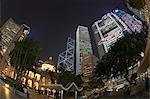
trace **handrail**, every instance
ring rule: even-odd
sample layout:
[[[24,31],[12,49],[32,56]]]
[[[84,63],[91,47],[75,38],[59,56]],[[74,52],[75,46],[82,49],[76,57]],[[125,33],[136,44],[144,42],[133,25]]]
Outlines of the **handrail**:
[[[84,89],[82,88],[78,88],[76,84],[73,82],[67,87],[65,87],[61,84],[55,84],[45,85],[41,85],[41,87],[51,87],[49,86],[57,87],[61,87],[63,89],[61,90],[68,91],[72,86],[76,86],[75,87],[77,91],[82,91]]]

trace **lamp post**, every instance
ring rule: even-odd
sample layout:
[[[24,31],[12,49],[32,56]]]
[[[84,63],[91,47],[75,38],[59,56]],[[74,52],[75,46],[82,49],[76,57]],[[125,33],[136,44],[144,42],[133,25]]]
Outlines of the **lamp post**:
[[[75,99],[77,99],[77,91],[75,91]]]
[[[63,90],[61,90],[61,99],[63,99]]]

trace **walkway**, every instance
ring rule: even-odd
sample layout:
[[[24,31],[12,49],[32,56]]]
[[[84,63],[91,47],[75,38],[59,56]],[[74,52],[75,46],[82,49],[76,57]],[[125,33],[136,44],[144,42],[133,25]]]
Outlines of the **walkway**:
[[[35,91],[31,89],[29,89],[29,94],[30,94],[29,98],[32,99],[49,99],[48,96],[40,94]]]
[[[21,99],[19,98],[23,99],[23,98],[16,94],[15,94],[7,88],[0,82],[0,99],[15,99],[13,98],[17,99]]]
[[[28,99],[23,97],[22,97],[17,94],[15,94],[2,83],[1,82],[0,80],[0,99]],[[45,95],[41,95],[34,91],[30,89],[29,88],[30,99],[47,99],[49,98]]]

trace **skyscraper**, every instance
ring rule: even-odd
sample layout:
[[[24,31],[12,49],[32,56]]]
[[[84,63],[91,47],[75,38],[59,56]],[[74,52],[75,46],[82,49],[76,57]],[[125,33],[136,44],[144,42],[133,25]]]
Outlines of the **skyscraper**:
[[[9,55],[11,51],[12,51],[15,46],[15,42],[21,40],[26,36],[27,36],[28,33],[29,35],[30,28],[26,25],[25,24],[19,25],[15,23],[13,19],[11,19],[11,18],[7,20],[1,28],[0,30],[1,36],[0,44],[1,48],[2,49],[0,55],[1,53],[0,66],[0,73],[2,69],[2,66],[6,66],[3,64],[6,64],[9,60]]]
[[[95,70],[97,63],[98,59],[99,60],[95,55],[91,54],[87,55],[86,54],[83,58],[81,70],[81,74],[83,74],[82,80],[83,78],[84,82],[88,82],[93,75],[93,71]]]
[[[70,71],[75,72],[74,69],[75,68],[74,65],[74,59],[75,45],[75,41],[70,37],[68,37],[66,50],[59,54],[57,64],[57,68],[60,68],[61,66],[65,66],[66,70]]]
[[[117,39],[122,37],[123,35],[123,31],[128,30],[129,32],[129,30],[126,24],[120,19],[119,18],[118,16],[111,12],[112,13],[108,13],[101,18],[102,19],[97,21],[92,25],[92,29],[93,29],[96,42],[96,43],[98,50],[99,58],[101,59],[104,54],[107,53],[110,47],[113,43],[117,41]]]
[[[0,30],[1,34],[0,46],[6,48],[6,50],[9,45],[18,34],[19,30],[21,29],[21,25],[15,23],[13,19],[11,19],[11,18],[7,20],[1,28]],[[20,40],[24,38],[25,36],[29,34],[29,27],[27,25],[23,24],[25,28],[26,26],[27,30],[24,30],[21,34],[17,39]]]
[[[87,27],[83,26],[78,26],[76,33],[76,69],[75,67],[76,71],[76,75],[81,74],[81,69],[83,57],[86,55],[92,54],[93,53],[92,48],[90,37],[89,32]]]
[[[114,11],[113,9],[113,13],[117,15],[128,27],[132,32],[135,32],[140,33],[142,29],[143,28],[142,23],[141,21],[137,19],[135,15],[130,15],[132,14],[126,13],[126,12],[119,9],[115,9]]]

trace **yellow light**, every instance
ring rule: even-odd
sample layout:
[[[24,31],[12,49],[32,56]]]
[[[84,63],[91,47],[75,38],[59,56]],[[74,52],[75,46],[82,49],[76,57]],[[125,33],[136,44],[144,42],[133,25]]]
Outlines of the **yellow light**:
[[[4,48],[2,50],[4,54],[6,52],[6,48]]]
[[[41,75],[36,73],[35,75],[36,81],[39,81],[41,77]]]
[[[43,86],[42,88],[41,86],[41,90],[44,90]]]
[[[10,86],[8,84],[4,84],[6,85],[4,86],[8,88]]]
[[[55,67],[53,65],[49,64],[42,64],[41,70],[42,69],[44,71],[48,69],[50,71],[56,72],[55,71]]]

